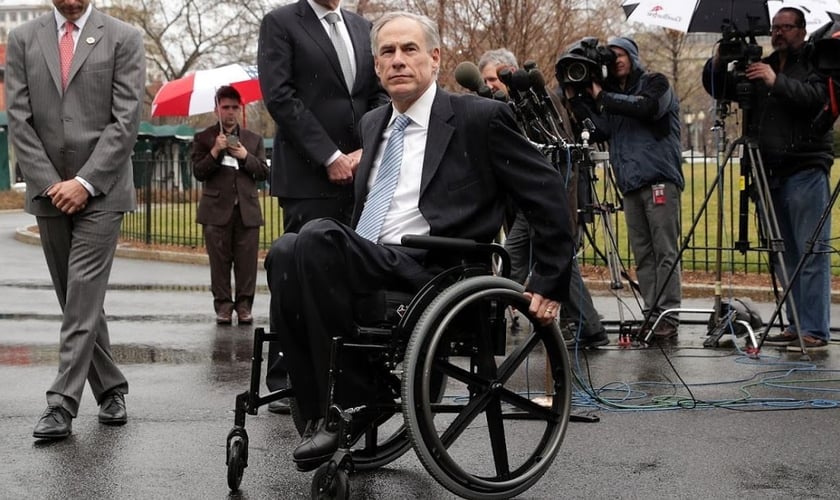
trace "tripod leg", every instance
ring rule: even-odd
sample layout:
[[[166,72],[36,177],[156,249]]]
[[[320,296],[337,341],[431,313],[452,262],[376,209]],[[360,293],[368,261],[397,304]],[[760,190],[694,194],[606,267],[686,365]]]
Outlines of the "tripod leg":
[[[759,220],[765,232],[771,259],[775,259],[781,284],[786,291],[783,295],[788,302],[788,307],[791,313],[791,320],[796,330],[802,354],[806,353],[801,327],[795,301],[787,292],[792,285],[783,256],[785,249],[784,241],[782,240],[774,205],[770,199],[770,191],[762,158],[756,142],[747,139],[746,146],[752,174],[756,189]],[[769,329],[769,325],[762,336],[762,344]]]

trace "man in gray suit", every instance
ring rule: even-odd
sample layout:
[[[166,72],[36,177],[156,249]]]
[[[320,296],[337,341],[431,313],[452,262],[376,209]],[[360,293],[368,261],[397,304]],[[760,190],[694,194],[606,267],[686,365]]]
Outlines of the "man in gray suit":
[[[103,304],[123,213],[136,208],[130,157],[135,142],[142,108],[145,77],[145,60],[142,36],[138,30],[91,7],[90,0],[53,0],[55,10],[10,31],[7,52],[6,85],[11,138],[27,186],[25,210],[36,216],[46,260],[63,314],[61,329],[58,374],[46,394],[48,406],[32,433],[37,439],[60,439],[70,435],[72,418],[76,416],[86,379],[100,407],[99,422],[119,426],[127,421],[124,398],[129,385],[112,358]]]

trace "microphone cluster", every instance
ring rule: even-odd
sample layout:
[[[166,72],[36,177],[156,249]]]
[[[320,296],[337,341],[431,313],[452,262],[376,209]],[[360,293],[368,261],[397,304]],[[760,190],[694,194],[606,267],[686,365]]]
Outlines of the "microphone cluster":
[[[457,66],[454,73],[457,82],[465,88],[481,96],[504,101],[510,105],[524,134],[535,143],[566,145],[561,132],[562,120],[558,111],[548,93],[544,76],[533,61],[526,62],[523,68],[504,67],[498,70],[498,77],[508,90],[507,94],[501,91],[494,92],[484,82],[478,67],[471,62],[465,61]]]

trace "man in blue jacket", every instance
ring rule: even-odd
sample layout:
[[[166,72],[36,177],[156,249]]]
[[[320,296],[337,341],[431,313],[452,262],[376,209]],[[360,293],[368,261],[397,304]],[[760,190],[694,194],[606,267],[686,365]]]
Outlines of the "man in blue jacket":
[[[681,281],[679,264],[680,198],[685,183],[681,167],[679,105],[678,100],[665,75],[646,71],[639,59],[639,51],[635,41],[626,37],[614,37],[607,42],[615,57],[603,86],[595,79],[582,95],[569,85],[565,90],[579,119],[590,117],[597,128],[592,140],[609,142],[609,151],[617,185],[624,197],[624,209],[630,243],[635,260],[637,277],[644,304],[644,311],[648,320],[644,327],[651,326],[662,311],[681,307]],[[669,316],[659,322],[653,334],[655,339],[674,338],[677,334],[677,317]]]

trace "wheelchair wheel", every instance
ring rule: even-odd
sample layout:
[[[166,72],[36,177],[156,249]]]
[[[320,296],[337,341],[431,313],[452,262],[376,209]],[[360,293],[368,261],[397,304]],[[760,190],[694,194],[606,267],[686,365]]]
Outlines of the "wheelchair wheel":
[[[246,466],[247,442],[240,437],[234,437],[229,441],[227,472],[227,482],[231,491],[235,491],[239,489],[243,475]]]
[[[343,469],[336,469],[334,463],[329,462],[319,467],[313,477],[311,489],[311,498],[314,500],[345,500],[350,498],[350,483],[348,473]]]
[[[466,279],[446,289],[431,303],[415,326],[406,351],[402,393],[404,415],[411,441],[420,460],[437,481],[455,494],[468,498],[507,498],[517,495],[531,487],[549,468],[562,443],[569,420],[571,397],[571,381],[568,355],[557,325],[539,326],[528,313],[529,300],[522,295],[523,287],[512,281],[494,276],[481,276]],[[523,325],[517,337],[508,336],[504,312],[509,306],[517,310],[531,323]],[[441,380],[441,373],[447,377],[443,396],[436,395],[435,380]]]

